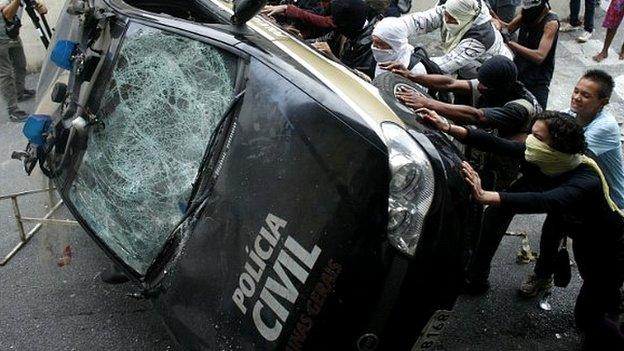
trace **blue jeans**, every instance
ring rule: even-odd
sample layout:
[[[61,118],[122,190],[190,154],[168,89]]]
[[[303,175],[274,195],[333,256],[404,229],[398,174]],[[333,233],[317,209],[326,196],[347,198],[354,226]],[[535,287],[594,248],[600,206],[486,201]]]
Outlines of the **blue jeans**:
[[[595,0],[585,0],[584,26],[584,29],[588,32],[593,32],[594,24]],[[580,0],[570,0],[570,24],[577,27],[580,23],[579,19],[580,5]]]

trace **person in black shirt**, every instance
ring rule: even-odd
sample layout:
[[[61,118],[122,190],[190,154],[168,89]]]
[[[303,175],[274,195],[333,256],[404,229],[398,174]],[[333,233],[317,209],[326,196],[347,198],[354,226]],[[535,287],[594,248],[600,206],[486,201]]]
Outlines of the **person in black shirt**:
[[[481,131],[448,124],[431,110],[423,109],[418,111],[426,123],[446,132],[462,142],[480,149],[512,156],[523,160],[522,176],[505,192],[483,191],[479,175],[464,161],[463,171],[475,201],[489,206],[484,214],[481,238],[468,274],[468,293],[484,293],[489,287],[488,278],[492,259],[503,236],[514,215],[520,213],[547,213],[546,222],[552,215],[562,220],[562,229],[572,237],[574,254],[583,283],[576,302],[575,315],[577,326],[585,335],[586,348],[605,350],[624,350],[624,337],[615,320],[621,297],[619,291],[624,281],[624,215],[610,198],[607,183],[597,164],[582,154],[586,146],[582,127],[575,122],[572,116],[557,112],[546,112],[537,116],[531,128],[532,133],[525,142],[506,140]]]
[[[374,9],[368,4],[376,3],[372,1],[366,2],[362,0],[332,0],[331,5],[331,16],[335,29],[329,36],[311,44],[313,47],[332,60],[339,62],[354,70],[355,73],[363,73],[370,82],[374,76],[375,68],[377,64],[374,58],[371,47],[372,43],[372,32],[375,26],[384,16],[379,12],[380,8]],[[345,41],[340,37],[344,35]]]
[[[416,74],[408,70],[399,63],[390,63],[379,67],[401,75],[423,86],[440,91],[451,91],[457,94],[467,95],[471,105],[450,104],[425,97],[413,91],[401,91],[395,95],[406,105],[415,109],[425,107],[435,111],[457,124],[472,124],[482,128],[495,129],[499,136],[512,139],[524,139],[533,116],[541,111],[541,107],[533,95],[518,80],[518,73],[515,64],[505,56],[499,55],[486,60],[478,71],[478,79],[468,80],[455,79],[445,75],[429,75]],[[488,173],[486,185],[490,188],[504,189],[517,177],[519,164],[516,160],[503,156],[493,156],[475,153],[470,156],[480,158],[479,162]]]
[[[550,83],[553,75],[555,64],[555,55],[557,43],[559,26],[559,20],[557,15],[551,11],[550,6],[547,0],[523,0],[523,8],[519,15],[508,25],[508,32],[512,33],[519,29],[517,42],[507,40],[508,47],[516,54],[514,59],[519,73],[519,79],[538,100],[542,108],[546,110]],[[506,34],[505,39],[512,38]]]
[[[499,55],[491,58],[483,63],[478,72],[478,78],[471,80],[455,79],[446,75],[416,74],[408,70],[401,63],[395,62],[379,65],[384,69],[403,76],[423,86],[437,90],[448,91],[469,96],[472,105],[458,105],[441,102],[421,95],[413,91],[405,90],[397,93],[397,97],[407,106],[416,109],[424,107],[435,111],[457,124],[470,124],[485,128],[496,129],[501,137],[512,137],[527,133],[529,124],[532,116],[541,111],[539,104],[533,95],[518,80],[518,72],[514,63],[505,56]]]

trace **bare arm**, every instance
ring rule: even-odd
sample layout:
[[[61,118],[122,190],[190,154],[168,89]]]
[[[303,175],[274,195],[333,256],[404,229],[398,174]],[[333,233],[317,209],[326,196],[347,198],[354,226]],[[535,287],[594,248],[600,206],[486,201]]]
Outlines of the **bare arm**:
[[[8,5],[4,6],[1,10],[4,17],[5,18],[10,21],[14,21],[13,20],[19,9],[20,5],[20,0],[12,0]]]
[[[462,142],[468,135],[468,131],[465,127],[453,125],[447,122],[440,117],[439,114],[432,110],[425,108],[421,108],[416,111],[418,115],[422,117],[423,121],[432,127],[449,135]]]
[[[469,93],[472,91],[468,81],[455,79],[448,75],[430,74],[416,74],[407,69],[405,66],[398,62],[385,62],[383,63],[379,63],[379,67],[390,72],[400,75],[426,87],[438,90],[446,90],[456,92]]]
[[[415,82],[424,86],[438,90],[446,90],[456,92],[471,93],[471,88],[467,80],[457,80],[452,77],[447,75],[429,74],[416,74],[412,73],[407,78]]]
[[[544,61],[553,45],[555,36],[558,30],[558,25],[557,21],[551,21],[546,24],[538,49],[529,49],[515,42],[509,42],[508,45],[511,50],[516,54],[521,56],[537,64],[541,64]]]
[[[469,163],[464,161],[462,164],[462,172],[465,178],[465,179],[472,191],[473,199],[477,202],[486,205],[490,205],[497,206],[501,204],[501,198],[500,193],[492,191],[487,191],[483,190],[480,177],[478,173],[471,167]]]
[[[465,124],[485,126],[488,124],[484,111],[470,106],[462,105],[456,105],[444,103],[430,98],[419,96],[409,91],[400,91],[395,95],[406,105],[415,109],[426,108],[434,111],[451,120],[457,124]]]

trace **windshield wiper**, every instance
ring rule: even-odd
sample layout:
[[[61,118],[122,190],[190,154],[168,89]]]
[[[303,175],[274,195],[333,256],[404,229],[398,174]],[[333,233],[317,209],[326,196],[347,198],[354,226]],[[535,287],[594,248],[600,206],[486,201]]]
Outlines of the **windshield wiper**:
[[[228,106],[217,126],[216,131],[212,136],[203,157],[197,174],[193,183],[193,188],[187,204],[186,214],[194,212],[193,211],[201,201],[194,201],[197,194],[204,184],[205,184],[203,174],[216,150],[213,149],[215,145],[224,131],[224,126],[225,122],[230,120],[230,117],[242,99],[245,93],[244,89],[235,96]]]

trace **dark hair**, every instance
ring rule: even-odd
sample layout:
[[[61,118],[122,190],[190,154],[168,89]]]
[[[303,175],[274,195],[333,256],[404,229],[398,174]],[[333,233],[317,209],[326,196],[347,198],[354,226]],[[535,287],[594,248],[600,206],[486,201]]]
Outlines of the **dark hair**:
[[[566,113],[554,111],[544,111],[534,117],[532,124],[539,120],[543,121],[548,128],[552,142],[551,147],[556,150],[565,153],[573,154],[582,153],[586,150],[586,145],[583,128],[576,121],[574,117]]]
[[[609,98],[613,91],[615,83],[611,75],[602,70],[593,69],[585,72],[582,78],[590,80],[598,84],[600,89],[599,92],[599,98]]]

